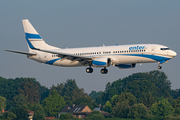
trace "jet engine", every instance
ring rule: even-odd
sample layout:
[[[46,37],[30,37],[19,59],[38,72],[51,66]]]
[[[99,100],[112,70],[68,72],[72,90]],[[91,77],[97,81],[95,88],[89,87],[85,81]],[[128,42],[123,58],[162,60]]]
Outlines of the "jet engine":
[[[95,67],[106,67],[110,66],[111,62],[111,59],[109,58],[97,58],[92,61],[92,65]]]
[[[135,63],[133,64],[124,64],[114,65],[120,69],[124,69],[133,68],[137,65]]]

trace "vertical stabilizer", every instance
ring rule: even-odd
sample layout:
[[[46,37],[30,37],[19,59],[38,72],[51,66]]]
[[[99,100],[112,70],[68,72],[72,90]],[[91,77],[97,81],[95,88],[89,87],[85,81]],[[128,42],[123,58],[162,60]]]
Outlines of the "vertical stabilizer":
[[[38,34],[38,33],[29,21],[28,19],[26,19],[22,20],[22,21],[25,33],[34,34]]]
[[[41,36],[39,34],[32,25],[29,21],[28,19],[23,19],[25,20],[22,20],[23,25],[25,34],[25,37],[27,41],[30,53],[31,52],[33,48],[33,50],[39,49],[43,49],[47,50],[52,49],[56,49],[58,48],[49,45],[45,43]]]

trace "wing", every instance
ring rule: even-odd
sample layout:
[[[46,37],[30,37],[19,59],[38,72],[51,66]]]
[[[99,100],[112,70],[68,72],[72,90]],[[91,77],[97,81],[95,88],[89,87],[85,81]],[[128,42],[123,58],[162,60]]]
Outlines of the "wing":
[[[36,55],[38,54],[26,52],[11,50],[4,50],[6,51],[16,53],[27,55],[32,55],[30,56]]]
[[[44,52],[56,54],[58,54],[58,57],[62,58],[61,61],[65,59],[71,60],[72,62],[72,63],[76,61],[79,61],[81,64],[86,65],[90,65],[92,60],[93,60],[93,57],[85,56],[79,55],[81,56],[77,55],[71,54],[59,52],[54,50],[50,50],[36,49],[37,50]]]

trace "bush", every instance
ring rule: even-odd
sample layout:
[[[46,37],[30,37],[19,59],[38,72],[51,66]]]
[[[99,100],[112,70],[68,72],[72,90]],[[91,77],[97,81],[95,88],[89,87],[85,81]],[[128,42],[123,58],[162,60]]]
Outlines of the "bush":
[[[168,115],[170,116],[166,116],[164,120],[180,120],[180,116],[174,116]]]
[[[98,111],[95,111],[91,113],[86,117],[86,120],[104,120],[104,118],[103,114]]]
[[[72,113],[67,113],[65,114],[61,114],[60,116],[60,120],[71,119],[73,118],[71,114]]]
[[[165,115],[166,116],[170,115],[173,111],[172,112],[173,109],[169,102],[167,102],[169,101],[163,98],[162,99],[157,102],[159,103],[154,103],[151,107],[151,111],[154,116],[164,117],[165,119]]]
[[[124,101],[120,103],[117,103],[115,107],[113,109],[112,113],[115,117],[126,118],[128,117],[130,107],[129,106],[128,102],[126,101]]]
[[[134,118],[140,118],[144,119],[148,118],[148,112],[147,108],[144,104],[140,103],[138,104],[134,104],[132,108],[131,107],[129,117]]]

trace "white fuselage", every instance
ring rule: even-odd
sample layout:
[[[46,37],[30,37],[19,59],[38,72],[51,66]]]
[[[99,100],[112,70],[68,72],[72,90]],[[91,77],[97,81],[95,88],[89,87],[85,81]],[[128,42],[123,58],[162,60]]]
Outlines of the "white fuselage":
[[[106,46],[95,47],[79,48],[59,49],[54,49],[53,51],[76,55],[81,56],[90,56],[94,58],[97,58],[108,57],[112,59],[113,64],[117,65],[119,64],[123,64],[142,63],[161,62],[161,61],[164,62],[174,57],[177,54],[173,51],[168,49],[166,50],[160,50],[163,48],[169,48],[167,47],[162,45],[154,44],[134,44],[130,45],[126,45]],[[52,65],[68,67],[77,66],[85,66],[78,61],[73,61],[66,59],[60,59],[62,58],[58,57],[58,54],[55,54],[44,52],[33,50],[33,54],[34,53],[38,54],[35,56],[29,56],[29,58],[35,60],[39,62],[48,64]]]

